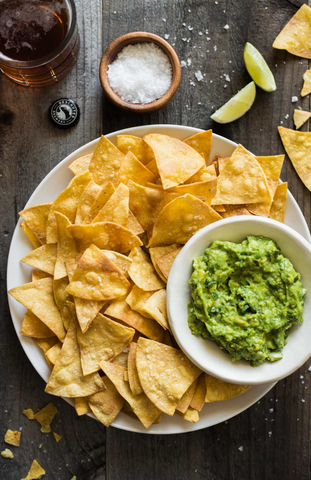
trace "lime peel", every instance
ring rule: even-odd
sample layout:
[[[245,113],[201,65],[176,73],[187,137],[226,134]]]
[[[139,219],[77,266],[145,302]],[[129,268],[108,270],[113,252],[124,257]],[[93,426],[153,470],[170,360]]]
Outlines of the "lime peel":
[[[254,82],[252,81],[241,90],[234,96],[212,115],[211,114],[211,119],[218,123],[223,123],[223,124],[231,122],[241,117],[250,109],[254,102],[256,95],[256,87]]]
[[[273,74],[270,69],[265,60],[261,54],[251,43],[247,42],[244,47],[243,56],[246,67],[249,74],[252,78],[255,83],[266,92],[272,92],[276,90],[276,85],[275,80]]]

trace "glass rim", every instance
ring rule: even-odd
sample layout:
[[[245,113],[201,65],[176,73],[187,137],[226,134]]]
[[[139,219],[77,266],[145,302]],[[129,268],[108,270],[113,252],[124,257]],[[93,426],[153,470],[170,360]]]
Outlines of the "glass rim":
[[[49,54],[36,60],[27,61],[9,60],[9,61],[1,57],[1,51],[0,54],[0,67],[2,62],[2,64],[12,68],[25,68],[29,69],[38,67],[43,66],[52,61],[59,55],[68,44],[72,38],[77,26],[77,18],[76,9],[75,5],[74,0],[65,0],[71,7],[71,22],[70,27],[65,37],[59,46]]]

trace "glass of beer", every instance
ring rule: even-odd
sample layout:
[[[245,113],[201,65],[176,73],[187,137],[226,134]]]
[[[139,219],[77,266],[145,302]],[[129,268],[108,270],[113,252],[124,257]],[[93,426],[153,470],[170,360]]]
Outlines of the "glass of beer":
[[[31,87],[40,87],[54,83],[60,80],[68,73],[75,62],[79,48],[79,40],[76,17],[76,8],[73,0],[0,0],[0,70],[12,80],[20,85]]]

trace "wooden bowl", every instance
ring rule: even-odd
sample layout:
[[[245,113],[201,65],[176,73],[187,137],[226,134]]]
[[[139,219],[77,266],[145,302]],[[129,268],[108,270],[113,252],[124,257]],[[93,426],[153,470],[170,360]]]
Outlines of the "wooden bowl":
[[[102,57],[100,65],[99,73],[101,84],[108,98],[119,107],[128,111],[145,113],[154,111],[163,107],[169,103],[175,94],[179,85],[181,75],[181,71],[179,59],[175,51],[169,43],[159,36],[148,32],[132,32],[121,36],[114,40],[107,48]],[[113,62],[120,51],[129,44],[135,44],[138,43],[153,43],[160,47],[168,57],[171,63],[172,69],[172,79],[170,87],[162,97],[152,102],[144,104],[135,104],[122,99],[111,87],[109,83],[107,72],[109,65]]]

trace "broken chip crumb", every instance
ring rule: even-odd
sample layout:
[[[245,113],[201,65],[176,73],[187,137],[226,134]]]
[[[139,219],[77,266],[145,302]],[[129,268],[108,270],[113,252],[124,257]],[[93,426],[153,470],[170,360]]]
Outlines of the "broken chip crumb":
[[[5,442],[14,446],[19,447],[20,443],[21,432],[17,431],[13,431],[9,429],[8,429],[5,435],[4,440]]]
[[[44,433],[50,433],[51,431],[50,425],[55,415],[58,411],[57,409],[51,401],[50,403],[43,408],[34,415],[34,418],[40,423],[41,427],[40,431]]]
[[[46,473],[45,471],[39,464],[36,460],[33,460],[32,464],[28,473],[26,477],[20,480],[33,480],[40,479]]]
[[[62,436],[56,433],[57,432],[52,432],[55,439],[57,443],[62,439]]]
[[[1,452],[2,457],[12,459],[14,458],[13,452],[12,454],[11,450],[7,449],[6,449],[5,450]]]
[[[34,419],[35,417],[35,415],[32,409],[28,408],[30,409],[26,409],[21,412],[30,420]]]
[[[40,450],[41,449],[43,444],[41,442],[39,445]]]

